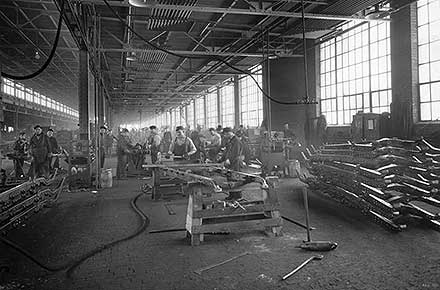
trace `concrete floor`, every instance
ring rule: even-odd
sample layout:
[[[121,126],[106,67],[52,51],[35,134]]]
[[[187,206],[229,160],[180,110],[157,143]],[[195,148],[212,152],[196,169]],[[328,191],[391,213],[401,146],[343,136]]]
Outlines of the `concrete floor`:
[[[336,250],[324,254],[324,260],[313,262],[283,283],[279,278],[314,254],[295,248],[306,236],[305,231],[289,222],[284,222],[283,237],[268,237],[258,232],[239,234],[208,236],[202,246],[190,247],[183,232],[152,234],[146,232],[135,238],[105,251],[87,260],[74,271],[71,277],[66,277],[66,272],[50,273],[43,270],[10,248],[0,245],[1,261],[9,265],[9,273],[0,274],[0,289],[172,289],[380,289],[440,289],[440,233],[414,224],[402,233],[390,233],[353,210],[312,192],[310,196],[311,220],[316,229],[311,236],[317,240],[331,240],[340,243]],[[10,232],[7,237],[24,247],[45,263],[51,265],[60,265],[76,259],[89,250],[134,232],[139,225],[139,219],[130,207],[130,200],[140,193],[141,186],[149,180],[132,178],[127,180],[114,181],[114,187],[95,194],[88,192],[64,192],[57,204],[40,212],[20,227]],[[138,203],[142,211],[147,214],[151,222],[147,230],[184,227],[187,200],[183,199],[168,202],[151,200],[150,196],[143,196]],[[279,194],[283,215],[301,221],[305,220],[301,193],[296,179],[283,179],[280,185]],[[229,258],[246,251],[250,254],[199,275],[194,270]],[[165,202],[175,211],[176,215],[169,215]]]

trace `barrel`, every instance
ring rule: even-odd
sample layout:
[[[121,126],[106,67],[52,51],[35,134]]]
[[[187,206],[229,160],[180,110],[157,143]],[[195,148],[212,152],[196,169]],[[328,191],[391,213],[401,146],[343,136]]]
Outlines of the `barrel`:
[[[112,170],[110,169],[102,169],[101,172],[101,188],[111,188],[112,186]]]

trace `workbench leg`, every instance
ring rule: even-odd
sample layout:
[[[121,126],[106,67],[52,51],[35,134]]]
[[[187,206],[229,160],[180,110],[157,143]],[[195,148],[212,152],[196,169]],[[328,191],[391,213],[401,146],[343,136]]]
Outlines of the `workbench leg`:
[[[199,243],[204,241],[204,234],[196,233],[201,230],[202,222],[202,218],[194,217],[194,212],[202,210],[203,199],[202,198],[202,188],[199,186],[193,186],[193,190],[190,194],[188,201],[187,216],[186,222],[187,236],[190,235],[191,246],[196,246],[201,244]]]
[[[153,168],[152,171],[152,183],[153,181],[152,188],[152,199],[154,200],[158,200],[161,198],[160,189],[160,172],[159,168]]]

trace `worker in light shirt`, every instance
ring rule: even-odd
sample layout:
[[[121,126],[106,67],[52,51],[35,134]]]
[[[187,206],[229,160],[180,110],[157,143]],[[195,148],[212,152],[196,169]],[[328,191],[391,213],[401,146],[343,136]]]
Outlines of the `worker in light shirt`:
[[[188,160],[191,155],[196,154],[197,150],[192,140],[186,136],[184,130],[183,126],[177,126],[176,129],[176,137],[169,147],[169,152],[167,152],[175,157],[180,158],[184,160]]]
[[[161,140],[162,140],[155,125],[153,125],[149,127],[151,134],[149,138],[148,139],[148,144],[150,151],[152,164],[156,164],[158,162],[158,158],[160,151]]]

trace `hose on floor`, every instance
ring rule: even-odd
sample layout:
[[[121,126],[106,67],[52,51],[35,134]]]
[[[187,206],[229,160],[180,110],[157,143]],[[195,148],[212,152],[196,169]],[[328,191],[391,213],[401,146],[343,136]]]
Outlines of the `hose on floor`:
[[[149,227],[150,221],[148,217],[141,211],[137,205],[138,199],[145,193],[139,193],[136,197],[132,199],[130,203],[131,207],[135,212],[138,216],[141,221],[140,225],[135,232],[125,237],[100,246],[86,253],[78,259],[72,262],[59,266],[50,266],[46,265],[41,262],[36,258],[28,251],[14,242],[10,241],[10,240],[0,236],[0,241],[6,245],[14,249],[33,262],[40,267],[50,272],[58,272],[66,270],[66,273],[69,278],[73,274],[74,270],[84,262],[90,258],[98,254],[119,244],[127,241],[132,239],[136,237],[142,233]]]

